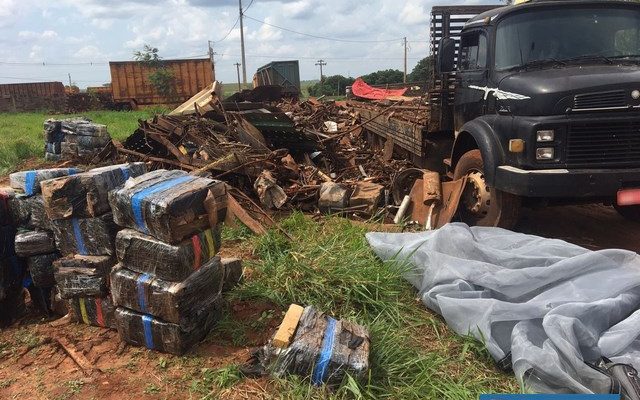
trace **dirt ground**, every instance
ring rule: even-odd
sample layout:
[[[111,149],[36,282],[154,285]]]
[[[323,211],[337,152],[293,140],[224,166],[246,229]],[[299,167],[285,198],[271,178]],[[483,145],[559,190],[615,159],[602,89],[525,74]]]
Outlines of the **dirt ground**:
[[[246,379],[242,395],[236,390],[212,394],[206,383],[207,371],[241,363],[248,358],[251,348],[264,343],[276,328],[282,311],[268,305],[240,303],[228,305],[232,318],[244,331],[215,333],[188,355],[181,357],[166,355],[120,344],[117,332],[75,323],[54,327],[38,318],[28,318],[0,333],[0,399],[48,399],[57,400],[80,399],[199,399],[209,394],[209,398],[268,398],[268,381]],[[566,240],[593,249],[616,247],[636,251],[640,251],[640,225],[622,219],[611,207],[589,205],[585,206],[557,207],[524,211],[517,231]],[[69,343],[72,349],[82,354],[94,367],[95,371],[85,371],[75,362],[58,342],[59,337]],[[233,243],[225,249],[226,256],[234,255]],[[243,346],[237,346],[237,335],[243,335]],[[249,321],[261,321],[257,325]]]

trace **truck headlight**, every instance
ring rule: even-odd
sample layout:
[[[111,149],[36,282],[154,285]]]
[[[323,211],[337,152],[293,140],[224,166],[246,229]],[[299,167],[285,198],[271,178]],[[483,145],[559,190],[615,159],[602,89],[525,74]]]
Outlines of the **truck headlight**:
[[[536,141],[539,142],[553,142],[555,138],[555,131],[553,130],[538,130],[536,134]]]
[[[536,159],[539,160],[553,160],[555,157],[555,153],[554,148],[550,147],[546,147],[548,148],[540,148],[536,149]]]

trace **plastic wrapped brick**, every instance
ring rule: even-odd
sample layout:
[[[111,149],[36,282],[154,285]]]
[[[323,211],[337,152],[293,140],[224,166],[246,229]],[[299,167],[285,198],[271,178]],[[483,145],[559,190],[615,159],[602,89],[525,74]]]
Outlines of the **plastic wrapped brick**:
[[[131,180],[122,188],[109,193],[109,199],[114,215],[114,219],[118,225],[131,228],[152,236],[167,243],[176,244],[191,236],[223,221],[226,213],[226,189],[224,183],[205,178],[196,177],[181,171],[157,170]],[[210,204],[215,205],[216,213],[209,216],[205,207],[205,200]]]
[[[345,321],[337,320],[323,314],[312,307],[306,307],[298,323],[292,342],[284,349],[277,348],[270,343],[259,352],[257,358],[266,371],[271,371],[277,376],[283,376],[287,374],[293,374],[311,378],[311,382],[315,385],[327,384],[332,385],[340,385],[347,374],[356,379],[361,379],[365,377],[369,368],[369,362],[370,340],[368,331],[365,327]]]
[[[16,255],[15,254],[15,240],[16,232],[15,228],[11,225],[0,226],[0,259],[2,259]]]
[[[78,148],[93,149],[100,149],[107,145],[112,139],[108,136],[90,136],[71,134],[67,134],[65,137],[65,142],[69,144],[77,144]]]
[[[51,221],[45,211],[44,201],[41,195],[28,196],[19,194],[12,197],[9,201],[11,213],[14,223],[18,226],[30,229],[40,229],[51,230]]]
[[[34,286],[41,288],[53,287],[56,283],[54,273],[53,262],[60,257],[58,253],[52,253],[50,254],[39,255],[28,257],[27,260],[27,264]]]
[[[43,126],[44,130],[44,138],[46,142],[62,142],[64,139],[64,135],[62,132],[61,125],[62,125],[61,121],[53,119],[49,119],[44,122]]]
[[[9,225],[13,223],[11,212],[11,201],[15,196],[15,192],[10,188],[0,188],[0,225]]]
[[[54,262],[54,274],[58,290],[61,298],[66,299],[84,297],[105,297],[109,291],[109,275],[112,269],[115,264],[115,260],[109,256],[86,256],[76,255],[59,259]]]
[[[117,307],[115,313],[116,326],[122,340],[136,346],[142,346],[150,349],[177,355],[182,355],[193,346],[204,339],[221,317],[221,300],[220,298],[205,309],[201,310],[198,316],[198,323],[195,329],[188,331],[182,330],[179,325],[160,320],[149,315],[143,314],[121,307]]]
[[[96,218],[76,218],[52,221],[52,226],[57,246],[60,252],[66,256],[75,254],[84,255],[115,255],[114,240],[117,231],[117,227],[113,221],[111,213]]]
[[[24,261],[16,256],[12,256],[0,260],[0,300],[4,300],[12,294],[10,293],[15,293],[17,289],[22,287],[22,282],[26,272],[26,267]]]
[[[45,151],[46,153],[50,153],[58,155],[61,154],[61,143],[59,142],[46,142],[45,145]]]
[[[224,281],[222,291],[224,293],[229,291],[239,284],[241,282],[243,274],[243,269],[241,260],[237,258],[222,258],[221,261],[223,267],[224,273]]]
[[[129,269],[135,272],[151,274],[162,280],[179,282],[185,279],[192,273],[215,256],[220,248],[221,239],[220,227],[207,229],[176,245],[167,244],[152,237],[131,229],[120,230],[116,237],[116,253],[118,257],[118,261]]]
[[[56,248],[54,238],[52,232],[48,231],[21,231],[15,235],[15,251],[18,256],[23,257],[28,257],[43,254],[49,254],[55,252]]]
[[[66,135],[78,135],[100,137],[104,137],[109,136],[106,125],[93,123],[89,118],[69,118],[61,121],[61,130],[66,140]]]
[[[28,196],[30,196],[41,193],[41,182],[52,179],[77,174],[79,171],[75,168],[56,168],[52,169],[46,169],[26,171],[22,171],[10,174],[9,178],[11,187],[23,193]]]
[[[191,330],[199,321],[198,314],[221,294],[224,277],[224,271],[219,257],[217,256],[181,282],[170,282],[158,279],[148,274],[140,274],[129,270],[119,265],[115,267],[111,275],[111,292],[116,305],[156,317],[165,321],[180,325],[183,330]]]
[[[130,177],[134,177],[144,174],[146,170],[145,163],[137,163],[121,164],[93,169],[89,171],[71,176],[48,180],[41,185],[47,215],[53,220],[62,219],[67,219],[72,217],[83,218],[97,217],[109,211],[108,192],[123,185]]]
[[[116,329],[114,314],[115,310],[112,299],[108,296],[102,298],[98,297],[90,297],[76,298],[69,300],[69,305],[76,320],[87,325],[97,326],[99,327]]]
[[[45,152],[45,158],[44,156],[45,161],[56,162],[57,162],[62,160],[62,155],[48,152]]]

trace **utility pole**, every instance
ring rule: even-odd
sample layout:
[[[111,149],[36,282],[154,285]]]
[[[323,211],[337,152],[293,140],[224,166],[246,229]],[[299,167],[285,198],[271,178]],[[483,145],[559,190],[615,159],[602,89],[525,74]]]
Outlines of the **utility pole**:
[[[241,64],[239,63],[235,63],[234,65],[236,66],[237,70],[238,87],[238,91],[241,92],[242,90],[240,78],[240,70],[239,68]]]
[[[321,58],[320,61],[319,59],[315,65],[320,67],[320,83],[324,82],[323,81],[323,66],[328,64],[323,60]]]
[[[240,24],[241,44],[242,69],[243,75],[243,84],[246,85],[247,83],[246,65],[245,54],[244,34],[243,25],[243,17],[242,0],[239,0],[239,20]]]
[[[215,68],[214,57],[214,53],[211,40],[209,40],[208,43],[208,51],[211,64],[212,73],[213,81],[215,81]]]
[[[405,37],[403,38],[404,46],[404,76],[403,81],[406,85],[407,81],[407,38]]]
[[[72,83],[71,74],[69,73],[68,72],[69,84],[69,88],[71,91]]]

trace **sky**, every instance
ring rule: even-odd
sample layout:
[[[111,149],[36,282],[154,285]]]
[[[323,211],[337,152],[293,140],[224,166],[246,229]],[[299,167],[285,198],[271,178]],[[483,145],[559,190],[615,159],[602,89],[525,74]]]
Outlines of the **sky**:
[[[214,41],[216,79],[225,83],[237,82],[235,63],[241,62],[238,0],[0,0],[0,83],[53,81],[72,82],[80,87],[97,86],[110,82],[108,61],[133,60],[133,52],[148,44],[159,49],[162,58],[207,58],[208,40]],[[420,59],[428,55],[429,12],[432,5],[477,4],[492,4],[500,1],[474,0],[372,0],[252,0],[241,0],[246,17],[244,23],[247,77],[250,81],[257,68],[272,61],[296,59],[300,61],[301,79],[319,79],[319,68],[315,65],[318,59],[325,59],[324,75],[342,74],[354,77],[387,68],[403,69],[403,36],[408,40],[408,72]],[[337,40],[321,39],[285,31],[272,25],[303,33]]]

